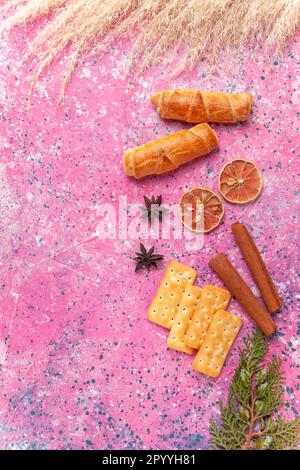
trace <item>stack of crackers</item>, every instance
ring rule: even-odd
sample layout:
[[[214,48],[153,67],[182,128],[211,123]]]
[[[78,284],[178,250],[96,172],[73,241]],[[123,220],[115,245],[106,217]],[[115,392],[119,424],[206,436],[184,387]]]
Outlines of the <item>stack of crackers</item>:
[[[202,288],[195,286],[194,283],[197,276],[197,271],[178,262],[170,261],[156,294],[149,308],[147,318],[151,321],[170,330],[167,342],[168,347],[189,354],[193,354],[198,351],[193,363],[193,369],[213,377],[218,377],[220,373],[228,353],[243,323],[240,318],[226,311],[231,296],[229,292],[216,286],[206,285]]]

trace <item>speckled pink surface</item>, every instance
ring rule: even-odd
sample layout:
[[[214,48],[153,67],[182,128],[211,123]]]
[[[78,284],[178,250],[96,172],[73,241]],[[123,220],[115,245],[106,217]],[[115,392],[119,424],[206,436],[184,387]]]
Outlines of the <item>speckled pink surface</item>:
[[[29,112],[26,99],[29,64],[21,65],[30,32],[17,32],[1,42],[0,59],[0,257],[0,374],[0,448],[8,449],[208,449],[208,421],[219,417],[219,401],[225,397],[238,357],[238,347],[253,324],[233,301],[230,310],[242,316],[243,327],[219,379],[213,380],[192,371],[190,357],[166,348],[166,331],[146,321],[146,312],[169,259],[176,259],[199,270],[197,284],[220,283],[207,266],[209,259],[219,251],[225,251],[257,292],[230,232],[231,221],[239,220],[247,224],[272,274],[285,306],[276,316],[279,331],[270,341],[270,353],[281,356],[286,377],[285,402],[282,413],[291,418],[299,415],[299,343],[297,325],[297,240],[299,201],[297,183],[299,140],[297,113],[300,101],[296,71],[297,48],[294,43],[281,60],[265,60],[262,55],[242,59],[223,58],[223,74],[209,74],[203,63],[189,76],[170,79],[153,70],[140,80],[126,78],[123,69],[129,48],[125,45],[113,49],[110,56],[100,60],[93,56],[79,64],[63,105],[58,105],[59,88],[65,65],[65,58],[58,61],[40,83]],[[263,173],[264,190],[255,204],[238,207],[226,203],[225,219],[218,230],[206,236],[203,250],[187,252],[183,240],[155,240],[155,246],[166,258],[157,271],[134,273],[133,253],[138,247],[138,240],[103,240],[99,235],[99,208],[105,202],[118,206],[118,195],[126,195],[130,204],[142,204],[143,195],[162,195],[165,204],[174,204],[186,188],[201,184],[217,190],[217,176],[224,163],[238,155],[255,161]],[[153,177],[136,182],[125,177],[120,163],[123,149],[184,127],[181,123],[161,121],[148,100],[154,90],[178,86],[227,91],[251,91],[255,98],[252,118],[246,123],[233,126],[213,125],[220,138],[220,150],[165,176]]]

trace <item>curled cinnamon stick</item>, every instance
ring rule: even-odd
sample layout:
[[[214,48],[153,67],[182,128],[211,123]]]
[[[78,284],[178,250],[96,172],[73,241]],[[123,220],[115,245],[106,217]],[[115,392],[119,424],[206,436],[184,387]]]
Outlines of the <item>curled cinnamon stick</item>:
[[[231,293],[236,299],[247,313],[257,324],[266,336],[270,336],[276,329],[276,325],[274,321],[255,296],[228,259],[225,254],[221,253],[211,260],[210,260],[209,265],[223,282]]]
[[[248,230],[243,224],[236,222],[231,226],[234,237],[243,255],[254,280],[256,283],[263,299],[269,311],[273,313],[283,306],[275,286],[264,262]]]

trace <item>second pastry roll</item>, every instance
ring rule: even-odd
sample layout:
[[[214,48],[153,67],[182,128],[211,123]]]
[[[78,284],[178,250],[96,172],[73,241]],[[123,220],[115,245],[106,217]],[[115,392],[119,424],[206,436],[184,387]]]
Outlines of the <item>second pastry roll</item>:
[[[207,124],[200,124],[189,129],[174,133],[162,138],[151,141],[143,145],[126,151],[123,156],[123,165],[126,175],[134,177],[138,179],[148,175],[157,174],[161,174],[173,170],[186,163],[196,158],[209,153],[218,147],[218,137],[211,127]]]

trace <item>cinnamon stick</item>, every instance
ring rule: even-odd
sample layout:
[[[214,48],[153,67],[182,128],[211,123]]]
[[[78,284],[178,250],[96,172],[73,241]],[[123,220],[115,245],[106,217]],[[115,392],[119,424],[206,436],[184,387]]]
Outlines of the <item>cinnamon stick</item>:
[[[276,288],[271,277],[254,241],[246,227],[242,223],[236,222],[231,226],[234,237],[243,255],[254,280],[256,283],[263,299],[269,311],[273,313],[283,306]]]
[[[233,266],[224,253],[220,253],[214,258],[208,264],[223,282],[231,293],[236,299],[247,313],[257,324],[266,336],[270,336],[276,329],[276,325],[274,321],[255,296],[242,278]]]

